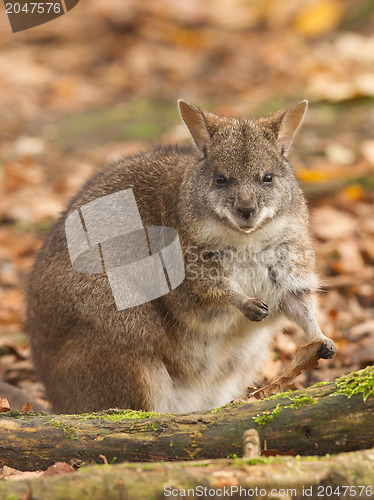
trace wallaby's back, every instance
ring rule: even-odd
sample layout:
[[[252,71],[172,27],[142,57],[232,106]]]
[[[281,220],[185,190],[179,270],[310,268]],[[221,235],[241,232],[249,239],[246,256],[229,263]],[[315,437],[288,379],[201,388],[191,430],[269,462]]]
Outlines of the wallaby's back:
[[[144,226],[176,226],[177,212],[166,208],[166,201],[172,207],[177,207],[178,193],[186,167],[193,162],[194,155],[192,149],[166,148],[122,160],[98,173],[86,183],[54,226],[39,253],[29,280],[27,291],[27,331],[30,337],[35,367],[46,387],[48,397],[57,411],[72,412],[99,409],[118,406],[127,407],[145,408],[149,405],[145,392],[141,392],[140,380],[132,384],[124,381],[132,373],[132,366],[143,350],[148,355],[152,351],[163,328],[161,319],[155,311],[155,303],[148,303],[127,311],[117,311],[112,293],[106,275],[79,273],[73,269],[68,252],[65,231],[65,221],[68,214],[85,204],[98,198],[129,188],[133,190]],[[108,365],[116,369],[112,372],[108,370]]]

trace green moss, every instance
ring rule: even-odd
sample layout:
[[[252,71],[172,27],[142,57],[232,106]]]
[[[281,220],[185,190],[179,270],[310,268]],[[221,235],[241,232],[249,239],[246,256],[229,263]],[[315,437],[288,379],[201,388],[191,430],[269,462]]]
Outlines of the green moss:
[[[274,457],[274,456],[267,457],[263,456],[259,456],[249,459],[237,458],[236,460],[230,463],[230,465],[232,465],[236,467],[237,468],[245,467],[249,465],[264,465],[271,464],[275,462],[284,463],[286,459],[290,459],[290,457],[278,456]],[[231,456],[226,457],[231,459]]]
[[[255,465],[270,464],[274,463],[274,457],[260,457],[256,458],[253,458],[245,461],[246,465]]]
[[[124,420],[142,420],[148,418],[159,418],[167,415],[154,412],[147,412],[132,410],[108,410],[102,413],[92,413],[84,415],[74,415],[83,420],[97,419],[98,418],[102,419],[105,421],[114,423],[116,422],[120,422]]]
[[[238,458],[237,454],[230,454],[225,458],[230,459],[236,459]]]
[[[291,390],[270,396],[269,397],[264,399],[265,400],[272,400],[280,398],[286,398],[291,399],[290,396],[296,392],[294,391]],[[321,382],[309,387],[309,389],[327,385],[333,383],[331,382]]]
[[[152,423],[148,424],[147,429],[149,431],[157,431],[157,430],[156,426],[154,422],[150,422]]]
[[[309,388],[314,388],[324,386],[332,383],[330,382],[326,382],[322,381],[318,383],[313,385],[314,386],[312,386]]]
[[[80,420],[85,421],[102,417],[103,416],[97,413],[91,413],[89,414],[73,414],[72,416],[77,418]]]
[[[270,396],[269,397],[264,399],[264,400],[269,401],[267,400],[272,400],[280,398],[288,398],[290,394],[291,394],[295,391],[290,390],[285,392],[284,392]]]
[[[336,390],[331,396],[345,395],[349,398],[356,394],[362,394],[364,402],[370,396],[374,396],[374,366],[369,366],[361,370],[345,375],[341,377],[335,381]]]
[[[200,462],[196,462],[188,463],[189,468],[190,467],[213,467],[215,466],[214,463],[202,462],[198,461]]]
[[[263,426],[267,425],[273,421],[281,412],[283,410],[279,407],[279,403],[272,412],[263,412],[261,416],[259,413],[256,417],[252,417],[255,422],[256,422],[258,426],[258,430],[260,430]]]
[[[34,417],[41,416],[49,416],[50,414],[46,412],[25,412],[23,413],[17,410],[10,410],[12,411],[1,413],[0,415],[1,417],[14,418],[27,418],[31,416],[36,416]]]
[[[141,420],[147,418],[159,418],[165,415],[150,411],[148,412],[138,411],[128,409],[130,410],[110,410],[106,411],[103,417],[106,420],[110,420],[114,419],[119,420]]]
[[[294,398],[288,397],[292,402],[291,404],[284,407],[285,408],[290,408],[295,409],[312,404],[316,404],[317,402],[311,397],[307,396],[304,396],[300,395],[302,396],[297,396]]]
[[[303,456],[297,455],[294,457],[290,455],[284,455],[270,456],[268,457],[264,456],[260,456],[249,459],[243,459],[241,458],[230,464],[235,466],[236,468],[245,466],[250,465],[258,465],[281,464],[286,464],[291,467],[293,461],[298,462],[315,462],[329,460],[331,457],[331,455],[327,454],[323,456]]]
[[[216,414],[215,413],[221,412],[225,409],[235,406],[240,406],[244,404],[244,402],[240,401],[236,402],[232,402],[228,403],[227,404],[220,407],[216,408],[212,410],[211,411],[212,414]]]
[[[76,435],[74,427],[70,424],[64,421],[60,421],[53,419],[48,422],[45,423],[51,425],[55,428],[60,428],[64,431],[64,436],[69,439],[78,439],[77,435]]]

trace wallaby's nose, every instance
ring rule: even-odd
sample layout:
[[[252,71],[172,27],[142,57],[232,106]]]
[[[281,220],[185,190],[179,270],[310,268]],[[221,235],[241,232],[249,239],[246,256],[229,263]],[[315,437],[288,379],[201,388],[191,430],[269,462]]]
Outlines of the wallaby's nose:
[[[241,202],[236,204],[236,210],[239,215],[244,219],[247,220],[256,213],[257,209],[257,205],[252,202],[247,202],[243,201]]]

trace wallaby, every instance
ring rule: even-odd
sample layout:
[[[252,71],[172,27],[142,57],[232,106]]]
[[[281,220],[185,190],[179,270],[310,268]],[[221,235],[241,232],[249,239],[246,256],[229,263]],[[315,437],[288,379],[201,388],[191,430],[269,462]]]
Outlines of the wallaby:
[[[194,147],[163,147],[122,159],[95,174],[82,188],[53,227],[37,257],[27,288],[27,331],[30,337],[35,368],[46,388],[46,394],[55,412],[90,412],[114,407],[179,413],[215,408],[245,394],[247,386],[255,384],[269,350],[270,343],[283,315],[302,327],[309,341],[322,340],[321,355],[325,358],[333,357],[335,350],[333,342],[322,334],[315,315],[318,280],[315,273],[307,205],[288,157],[291,143],[304,117],[308,101],[303,101],[270,116],[254,119],[225,117],[204,111],[185,101],[179,100],[180,114],[194,141]],[[177,231],[184,258],[185,277],[182,283],[169,293],[143,304],[118,311],[106,274],[83,273],[74,269],[69,256],[65,228],[66,218],[89,202],[126,189],[132,188],[144,226],[167,226]]]

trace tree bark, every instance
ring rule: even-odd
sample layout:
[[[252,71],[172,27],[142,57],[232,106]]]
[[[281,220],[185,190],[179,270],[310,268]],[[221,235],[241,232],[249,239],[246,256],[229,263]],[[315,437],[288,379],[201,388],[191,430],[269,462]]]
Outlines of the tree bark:
[[[267,459],[261,464],[261,459],[244,460],[240,459],[229,460],[221,459],[203,462],[179,462],[164,464],[151,463],[85,467],[78,472],[51,477],[0,482],[0,499],[5,500],[27,499],[38,500],[62,499],[77,500],[116,500],[120,499],[137,500],[157,500],[168,496],[175,498],[195,497],[212,499],[226,497],[233,499],[246,498],[270,498],[274,500],[317,498],[359,498],[365,500],[371,498],[374,486],[374,449],[341,454],[324,459],[297,459],[289,457],[277,457],[271,460]]]
[[[127,414],[118,410],[109,410],[100,414],[72,415],[21,414],[16,412],[0,414],[0,465],[6,465],[21,470],[45,469],[57,461],[68,461],[73,458],[89,462],[93,460],[100,462],[99,455],[105,455],[110,462],[115,456],[117,461],[164,461],[224,458],[233,454],[241,456],[243,432],[250,428],[259,430],[262,448],[303,455],[321,455],[370,448],[374,446],[374,428],[373,424],[374,397],[370,396],[365,402],[362,394],[356,394],[349,398],[343,394],[331,396],[337,389],[335,382],[326,385],[293,392],[276,398],[236,405],[230,405],[217,410],[193,413],[185,415],[165,415],[135,420],[126,419]],[[302,403],[301,396],[305,402],[314,403],[296,407]]]

